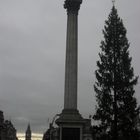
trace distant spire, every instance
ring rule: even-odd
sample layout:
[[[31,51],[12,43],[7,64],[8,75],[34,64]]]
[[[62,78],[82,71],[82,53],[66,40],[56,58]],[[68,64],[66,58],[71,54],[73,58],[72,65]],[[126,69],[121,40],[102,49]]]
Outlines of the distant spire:
[[[31,131],[30,127],[30,123],[28,123],[27,130],[27,131]]]
[[[31,140],[31,139],[32,135],[31,137],[32,134],[30,126],[30,124],[29,122],[27,128],[26,133],[25,140]]]
[[[115,4],[116,0],[112,0],[113,6],[115,6]]]

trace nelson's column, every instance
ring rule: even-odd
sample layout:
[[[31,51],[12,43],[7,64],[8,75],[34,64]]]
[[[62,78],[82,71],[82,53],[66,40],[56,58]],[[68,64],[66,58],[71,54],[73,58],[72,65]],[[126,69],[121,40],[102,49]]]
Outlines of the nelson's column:
[[[65,72],[65,81],[64,100],[64,108],[61,113],[59,118],[56,121],[60,129],[60,140],[90,140],[92,139],[90,129],[91,124],[89,119],[84,119],[80,114],[77,108],[77,88],[78,62],[78,12],[82,3],[82,0],[65,0],[64,7],[66,10],[67,8],[67,29],[66,48],[66,53]]]

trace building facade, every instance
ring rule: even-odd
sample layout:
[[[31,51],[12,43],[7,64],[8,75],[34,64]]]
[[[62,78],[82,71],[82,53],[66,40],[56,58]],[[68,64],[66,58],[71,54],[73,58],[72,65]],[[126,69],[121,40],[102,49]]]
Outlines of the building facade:
[[[4,116],[2,111],[0,111],[0,140],[17,140],[16,131],[16,130],[11,121],[7,120],[4,120]]]

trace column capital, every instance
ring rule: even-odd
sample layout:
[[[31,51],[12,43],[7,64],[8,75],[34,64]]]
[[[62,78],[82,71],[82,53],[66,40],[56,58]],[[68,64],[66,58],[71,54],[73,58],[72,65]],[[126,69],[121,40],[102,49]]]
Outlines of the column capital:
[[[80,6],[82,2],[82,0],[65,0],[64,7],[66,9],[68,10],[66,11],[78,11],[80,8]]]

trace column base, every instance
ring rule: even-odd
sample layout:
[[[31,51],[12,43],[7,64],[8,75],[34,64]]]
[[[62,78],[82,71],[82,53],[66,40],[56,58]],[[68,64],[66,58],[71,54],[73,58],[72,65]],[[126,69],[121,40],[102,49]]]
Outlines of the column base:
[[[65,109],[61,111],[63,112],[59,115],[61,116],[56,120],[56,124],[58,125],[63,124],[65,123],[66,124],[70,123],[71,124],[75,123],[73,124],[77,123],[75,124],[79,123],[82,124],[83,123],[84,125],[84,121],[85,122],[83,118],[77,109]]]
[[[76,109],[65,109],[63,110],[62,111],[62,112],[60,116],[56,121],[56,124],[59,126],[60,130],[60,140],[74,140],[72,139],[80,140],[84,140],[82,139],[83,135],[83,129],[85,122],[85,121],[82,117],[78,110]]]
[[[56,121],[56,123],[59,127],[60,133],[59,131],[60,136],[59,134],[59,140],[74,140],[72,139],[81,140],[92,140],[91,123],[90,119],[84,119],[81,115],[77,109],[64,109],[60,115],[60,116]]]

